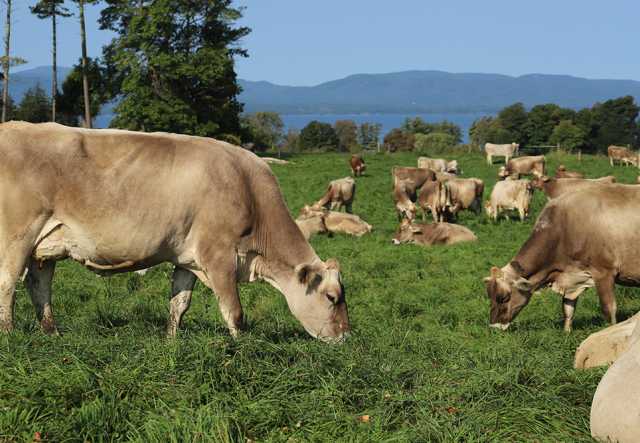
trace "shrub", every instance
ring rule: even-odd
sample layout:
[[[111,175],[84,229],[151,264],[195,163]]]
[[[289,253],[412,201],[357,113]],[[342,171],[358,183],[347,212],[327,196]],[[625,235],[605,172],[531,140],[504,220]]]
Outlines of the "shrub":
[[[415,143],[414,145],[417,152],[424,154],[430,154],[442,152],[449,150],[452,147],[457,144],[457,139],[454,135],[443,133],[432,133],[430,134],[416,134],[415,139]]]

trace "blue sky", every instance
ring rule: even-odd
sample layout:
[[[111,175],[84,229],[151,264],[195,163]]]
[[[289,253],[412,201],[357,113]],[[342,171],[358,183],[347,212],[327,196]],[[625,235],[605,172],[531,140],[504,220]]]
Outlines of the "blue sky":
[[[443,1],[413,0],[237,0],[236,4],[247,8],[241,23],[254,29],[241,45],[249,50],[250,57],[238,61],[237,70],[240,77],[249,80],[267,80],[278,84],[311,85],[357,73],[375,73],[419,69],[431,69],[455,72],[485,72],[518,75],[529,73],[567,74],[591,78],[640,79],[640,64],[637,60],[639,35],[640,3],[636,0],[534,0],[449,0]],[[15,8],[12,43],[15,54],[28,59],[30,67],[50,64],[50,23],[31,16],[27,8],[34,0],[14,0]],[[59,65],[70,67],[80,56],[79,26],[75,17],[62,20],[59,31]],[[97,29],[98,6],[88,10],[89,51],[91,55],[99,54],[101,46],[110,39],[110,35]]]

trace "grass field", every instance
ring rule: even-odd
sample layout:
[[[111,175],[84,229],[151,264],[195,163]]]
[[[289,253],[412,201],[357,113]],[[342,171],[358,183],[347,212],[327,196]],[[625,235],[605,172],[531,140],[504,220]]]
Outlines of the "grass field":
[[[504,266],[527,238],[546,197],[536,192],[532,220],[489,223],[483,215],[463,214],[459,220],[479,236],[478,243],[427,249],[412,245],[394,246],[389,242],[397,224],[390,193],[390,170],[393,165],[415,165],[415,154],[367,156],[367,176],[359,178],[354,211],[375,227],[373,233],[359,239],[342,236],[312,238],[312,244],[322,258],[337,257],[341,263],[354,335],[344,345],[327,345],[310,338],[289,312],[283,296],[263,282],[240,286],[249,330],[236,341],[228,336],[211,292],[199,284],[178,339],[164,338],[171,268],[162,265],[143,277],[131,274],[103,280],[72,262],[59,263],[54,284],[54,307],[62,337],[47,337],[40,332],[25,288],[18,288],[16,333],[0,336],[0,441],[33,441],[37,432],[46,441],[341,441],[590,441],[589,414],[591,398],[605,369],[573,371],[573,354],[580,341],[604,326],[594,290],[585,292],[578,307],[572,335],[562,333],[560,297],[548,291],[537,294],[506,333],[488,329],[489,304],[482,281],[492,265]],[[348,176],[347,155],[295,156],[295,164],[274,167],[292,214],[321,195],[330,179]],[[572,157],[555,154],[547,157],[551,171],[561,162],[592,177],[614,173],[621,182],[634,182],[638,169],[618,167],[613,171],[604,157],[584,157],[580,163]],[[494,183],[498,164],[490,168],[478,153],[458,157],[465,175],[485,179],[487,198]],[[637,290],[617,287],[619,321],[640,310]]]

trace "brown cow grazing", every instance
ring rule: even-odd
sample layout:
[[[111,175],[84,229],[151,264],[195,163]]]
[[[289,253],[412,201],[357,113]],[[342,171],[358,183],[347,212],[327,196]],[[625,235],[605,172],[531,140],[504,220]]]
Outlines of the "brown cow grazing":
[[[355,154],[353,154],[350,159],[350,166],[352,171],[352,175],[356,177],[362,175],[366,168],[365,162],[363,158],[359,155]]]
[[[530,205],[533,193],[533,188],[529,180],[507,180],[497,182],[491,193],[490,200],[485,203],[485,208],[487,215],[495,221],[497,221],[498,217],[502,211],[509,210],[517,210],[521,221],[528,217]]]
[[[492,267],[490,277],[485,279],[487,293],[491,302],[490,324],[495,327],[506,329],[518,314],[528,303],[534,292],[547,286],[563,296],[564,318],[564,329],[570,332],[577,299],[584,290],[595,286],[600,299],[602,311],[607,320],[616,323],[615,282],[635,287],[640,284],[640,250],[636,247],[640,241],[640,190],[636,185],[614,185],[588,187],[564,195],[550,201],[542,211],[531,235],[511,262],[501,269]]]
[[[405,243],[412,243],[425,246],[440,245],[450,245],[463,242],[475,241],[477,238],[474,233],[464,226],[447,223],[421,224],[417,223],[413,223],[407,220],[403,220],[392,240],[393,244],[399,245]]]
[[[394,185],[393,196],[394,201],[399,220],[401,220],[405,218],[409,220],[414,220],[417,212],[416,206],[411,198],[412,195],[407,188],[407,184],[402,180]]]
[[[499,177],[503,179],[509,176],[515,176],[518,178],[523,175],[543,176],[545,173],[545,157],[541,155],[539,156],[527,156],[515,158],[508,161],[505,166],[500,168]]]
[[[608,176],[595,179],[583,179],[561,178],[554,178],[543,176],[532,181],[533,188],[543,191],[546,196],[550,199],[556,198],[565,193],[571,191],[575,191],[582,188],[587,187],[606,184],[612,184],[616,182],[615,176]]]
[[[459,178],[447,180],[444,184],[447,189],[449,197],[450,204],[447,209],[448,214],[454,219],[456,218],[458,213],[463,210],[473,210],[476,214],[480,214],[482,209],[482,201],[484,190],[484,185],[483,181],[477,178],[459,179]]]
[[[356,215],[327,210],[325,209],[319,210],[306,206],[300,211],[300,215],[296,221],[300,227],[306,229],[310,234],[327,232],[332,233],[342,233],[359,237],[372,231],[372,226],[367,223]]]
[[[425,169],[430,169],[437,173],[438,172],[443,172],[453,174],[458,174],[458,164],[457,160],[448,161],[444,159],[436,159],[425,157],[418,157],[418,167]]]
[[[222,316],[233,336],[237,335],[242,325],[243,312],[238,295],[237,282],[264,279],[284,294],[292,313],[312,336],[328,341],[342,340],[350,327],[338,263],[334,260],[321,261],[290,216],[276,180],[268,165],[247,150],[209,138],[162,133],[144,133],[116,130],[70,128],[53,123],[34,124],[11,121],[0,126],[0,207],[12,209],[0,211],[0,243],[3,254],[0,260],[0,331],[10,331],[13,327],[14,285],[27,265],[26,285],[45,332],[56,333],[51,300],[51,285],[56,261],[70,258],[103,275],[134,271],[165,262],[175,264],[167,334],[175,335],[181,319],[190,304],[192,290],[197,278],[215,292]]]
[[[612,145],[608,147],[608,156],[611,166],[613,167],[616,161],[627,166],[630,164],[640,167],[639,154],[636,153],[625,147]]]
[[[581,179],[585,177],[582,173],[573,171],[568,171],[565,166],[561,164],[557,168],[555,174],[555,178],[574,178]]]
[[[416,209],[414,202],[417,200],[417,191],[428,181],[436,181],[436,175],[433,170],[428,169],[408,167],[396,167],[392,167],[393,189],[393,196],[395,205],[400,219],[405,218],[411,220],[415,219]]]
[[[325,208],[332,210],[340,210],[344,205],[346,212],[352,213],[352,206],[355,195],[356,187],[355,180],[349,176],[344,178],[331,181],[323,197],[311,206],[316,209]]]
[[[435,223],[444,222],[447,215],[447,208],[452,206],[449,196],[449,189],[439,180],[437,181],[429,181],[425,183],[419,191],[418,200],[418,205],[423,211],[423,221],[425,221],[427,210],[431,211],[432,216]]]

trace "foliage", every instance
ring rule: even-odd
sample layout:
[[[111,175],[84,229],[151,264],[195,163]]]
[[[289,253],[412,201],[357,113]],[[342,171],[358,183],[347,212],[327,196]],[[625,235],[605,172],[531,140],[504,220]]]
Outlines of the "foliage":
[[[358,125],[352,120],[337,120],[334,125],[334,127],[338,140],[338,150],[342,152],[352,151],[356,151],[358,147]]]
[[[254,143],[255,150],[259,151],[263,151],[276,146],[281,142],[284,136],[283,130],[284,124],[279,114],[274,112],[259,112],[241,117],[241,125],[248,142]]]
[[[416,117],[412,119],[406,118],[401,128],[402,130],[416,134],[422,134],[426,135],[434,133],[439,133],[451,135],[455,140],[455,144],[462,142],[462,132],[460,127],[454,123],[445,120],[441,122],[431,123],[426,122],[420,117]]]
[[[24,59],[20,57],[14,57],[10,56],[7,60],[7,57],[3,55],[4,56],[0,56],[0,66],[4,67],[8,59],[9,65],[9,67],[13,67],[22,65],[27,63],[27,60]]]
[[[82,65],[80,60],[73,68],[64,81],[62,87],[62,91],[57,100],[59,117],[61,121],[68,125],[77,126],[84,116],[84,103],[83,88]],[[102,106],[110,98],[110,93],[105,74],[105,69],[99,60],[88,58],[87,65],[87,77],[91,85],[90,96],[90,107],[92,116],[98,115]]]
[[[7,110],[6,119],[7,121],[14,120],[18,119],[16,114],[17,110],[17,108],[15,102],[11,96],[9,94],[7,102]],[[2,97],[0,94],[0,102],[2,101]]]
[[[384,149],[388,152],[407,151],[411,151],[414,149],[415,141],[415,136],[413,133],[405,131],[399,128],[395,128],[385,135],[383,142]]]
[[[473,122],[469,131],[471,144],[483,148],[486,142],[502,144],[503,143],[511,143],[515,138],[514,134],[504,128],[499,118],[487,117],[482,117]]]
[[[583,146],[585,142],[585,135],[584,131],[570,120],[563,120],[554,128],[549,140],[550,143],[560,145],[560,147],[570,150],[573,150]]]
[[[446,151],[458,143],[456,137],[450,134],[435,132],[437,133],[423,134],[415,134],[415,141],[414,145],[417,152],[424,154],[432,154],[441,153]]]
[[[359,127],[358,132],[358,143],[365,148],[372,149],[377,148],[379,142],[380,132],[383,125],[376,123],[363,122]]]
[[[64,6],[65,0],[39,0],[34,6],[30,6],[30,10],[32,14],[36,15],[40,19],[46,19],[51,18],[54,16],[69,17],[72,15],[66,7]]]
[[[315,120],[310,122],[301,130],[298,141],[298,148],[302,151],[315,151],[319,150],[334,151],[338,150],[338,140],[337,135],[334,129],[330,124],[321,122]]]
[[[637,129],[636,118],[637,120],[640,109],[631,96],[626,96],[593,105],[591,112],[592,118],[591,122],[595,129],[595,135],[590,141],[590,146],[592,151],[605,152],[609,145],[625,145],[634,143]]]
[[[242,106],[237,99],[240,89],[236,80],[234,57],[247,55],[246,51],[238,47],[239,41],[250,32],[249,28],[234,25],[242,17],[241,9],[232,7],[232,0],[211,0],[204,2],[188,2],[177,0],[158,0],[151,2],[141,2],[121,1],[108,1],[108,7],[101,13],[101,25],[117,33],[116,38],[104,50],[105,63],[111,67],[107,72],[113,90],[120,91],[121,101],[115,109],[116,116],[112,122],[113,126],[137,130],[159,130],[206,136],[214,136],[226,133],[240,133],[239,116]]]
[[[527,111],[522,103],[516,103],[507,107],[506,107],[500,111],[497,118],[500,123],[500,127],[506,131],[512,136],[512,140],[505,141],[501,140],[499,143],[504,143],[515,142],[524,145],[528,143],[526,127],[528,119]]]
[[[416,165],[417,153],[367,157],[367,174],[354,202],[354,211],[375,227],[372,233],[357,239],[341,235],[312,237],[312,245],[320,258],[339,258],[353,329],[352,337],[342,345],[329,345],[310,338],[290,313],[283,295],[265,283],[242,284],[239,289],[249,328],[236,340],[228,335],[212,292],[199,283],[177,339],[165,339],[171,267],[155,267],[144,278],[130,273],[102,279],[69,260],[58,264],[54,281],[54,311],[64,334],[51,338],[39,332],[30,299],[20,282],[16,306],[16,332],[0,337],[0,435],[7,441],[33,441],[36,431],[47,441],[266,441],[521,442],[525,441],[590,442],[589,417],[592,396],[606,368],[578,371],[572,368],[574,351],[585,337],[605,327],[593,288],[582,294],[571,334],[564,334],[559,317],[561,298],[546,289],[536,293],[507,333],[488,328],[489,303],[482,280],[492,265],[502,266],[509,262],[528,237],[546,198],[536,191],[529,218],[525,222],[501,220],[497,225],[471,213],[462,213],[458,221],[478,235],[478,242],[443,247],[393,246],[389,240],[398,224],[390,194],[390,171],[393,165]],[[325,191],[328,179],[349,174],[346,154],[323,154],[294,156],[295,164],[273,167],[292,215]],[[553,171],[560,163],[593,177],[614,173],[622,183],[634,182],[637,168],[610,168],[606,159],[583,154],[581,163],[572,156],[547,155],[548,169]],[[486,199],[495,183],[497,166],[489,167],[479,154],[457,157],[467,176],[484,179]],[[615,287],[620,321],[640,310],[640,290],[619,286]]]
[[[286,135],[284,136],[284,140],[282,144],[282,151],[290,153],[298,152],[299,148],[298,144],[299,140],[300,132],[293,128],[289,128]]]
[[[15,119],[36,123],[46,122],[50,120],[50,113],[51,105],[50,98],[38,83],[37,85],[27,90],[15,112]]]

